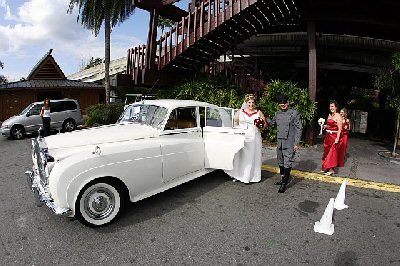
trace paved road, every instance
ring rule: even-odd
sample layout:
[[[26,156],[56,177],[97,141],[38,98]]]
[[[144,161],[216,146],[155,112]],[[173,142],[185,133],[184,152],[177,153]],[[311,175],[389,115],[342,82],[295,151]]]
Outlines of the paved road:
[[[264,171],[262,183],[247,185],[230,181],[226,175],[218,171],[135,204],[130,204],[122,217],[108,227],[93,229],[84,226],[77,221],[54,216],[43,208],[36,207],[23,175],[23,171],[30,168],[30,140],[12,141],[1,138],[0,143],[0,205],[1,213],[0,236],[0,256],[2,265],[129,265],[400,265],[400,194],[349,187],[346,190],[346,203],[351,207],[334,213],[335,233],[331,236],[315,233],[313,229],[314,222],[320,219],[330,198],[336,196],[339,186],[310,180],[295,179],[286,194],[278,194],[274,182],[279,178],[275,175]]]

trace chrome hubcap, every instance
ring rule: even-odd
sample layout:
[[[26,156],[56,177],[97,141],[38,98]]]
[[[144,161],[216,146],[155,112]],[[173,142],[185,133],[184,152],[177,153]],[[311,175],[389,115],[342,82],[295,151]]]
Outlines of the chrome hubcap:
[[[74,126],[72,122],[67,122],[65,125],[66,132],[67,131],[72,131],[74,128]]]
[[[113,211],[115,207],[115,198],[112,192],[106,188],[95,188],[87,194],[85,198],[84,205],[84,209],[87,215],[93,219],[100,220],[98,219],[103,219],[109,216]]]
[[[18,128],[14,130],[14,134],[15,138],[19,139],[22,138],[22,130],[19,128]]]

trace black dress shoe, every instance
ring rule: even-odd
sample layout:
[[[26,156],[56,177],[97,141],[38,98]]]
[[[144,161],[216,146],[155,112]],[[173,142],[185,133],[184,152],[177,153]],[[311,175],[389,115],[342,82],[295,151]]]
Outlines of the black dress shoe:
[[[283,183],[280,187],[278,191],[278,193],[284,193],[286,191],[286,187],[287,185]]]
[[[284,168],[284,175],[282,179],[281,185],[278,191],[278,193],[284,193],[286,191],[287,185],[289,181],[290,177],[291,168]]]

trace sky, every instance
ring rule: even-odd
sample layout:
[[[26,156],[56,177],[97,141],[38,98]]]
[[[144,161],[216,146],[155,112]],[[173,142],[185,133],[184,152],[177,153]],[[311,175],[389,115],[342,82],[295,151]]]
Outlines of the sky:
[[[78,8],[73,9],[72,14],[67,14],[69,0],[0,0],[0,59],[4,64],[4,69],[0,69],[0,74],[5,76],[10,81],[17,81],[28,76],[33,67],[52,48],[52,54],[66,76],[77,72],[88,62],[91,57],[98,58],[104,58],[104,29],[102,29],[97,37],[89,30],[83,28],[81,24],[77,22]],[[135,8],[134,14],[123,23],[113,29],[111,35],[111,60],[126,56],[128,49],[137,45],[146,43],[149,23],[149,12]],[[176,5],[186,10],[189,0],[182,0]]]

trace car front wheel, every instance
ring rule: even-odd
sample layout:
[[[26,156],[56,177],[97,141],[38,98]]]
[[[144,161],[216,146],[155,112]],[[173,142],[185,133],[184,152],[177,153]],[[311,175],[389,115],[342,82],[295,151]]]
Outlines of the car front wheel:
[[[122,196],[120,190],[113,186],[107,183],[99,182],[97,183],[90,184],[83,189],[80,194],[77,201],[76,206],[76,215],[79,220],[86,225],[93,227],[103,226],[109,223],[115,219],[119,214],[122,209]]]
[[[23,138],[24,134],[24,128],[21,126],[15,126],[13,127],[12,127],[11,131],[10,135],[11,133],[11,138],[19,140]]]

